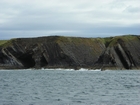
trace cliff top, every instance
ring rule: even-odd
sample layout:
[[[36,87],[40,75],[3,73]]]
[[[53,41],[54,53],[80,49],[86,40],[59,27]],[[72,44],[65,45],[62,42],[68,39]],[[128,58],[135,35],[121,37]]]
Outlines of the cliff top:
[[[106,47],[110,46],[114,46],[115,43],[120,39],[126,42],[130,40],[134,40],[134,41],[139,39],[140,37],[139,35],[122,35],[124,36],[120,36],[108,37],[103,38],[97,37],[99,38],[91,38],[79,37],[75,37],[59,36],[45,36],[41,37],[27,38],[19,38],[7,40],[0,40],[0,47],[7,47],[11,45],[15,42],[21,42],[21,44],[26,44],[24,43],[32,44],[45,42],[49,43],[50,42],[63,43],[61,42],[66,43],[75,42],[75,44],[77,44],[81,42],[83,42],[83,43],[90,40],[95,41],[99,41],[105,44]]]

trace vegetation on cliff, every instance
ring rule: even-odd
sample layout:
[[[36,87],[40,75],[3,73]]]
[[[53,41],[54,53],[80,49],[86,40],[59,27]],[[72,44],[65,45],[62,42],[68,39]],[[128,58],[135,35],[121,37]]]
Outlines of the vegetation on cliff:
[[[6,40],[0,40],[0,46],[1,46],[8,41]]]
[[[21,68],[21,69],[26,68],[72,68],[78,69],[79,68],[100,69],[103,69],[101,70],[108,69],[139,69],[140,65],[140,36],[132,35],[128,35],[124,36],[120,36],[103,38],[89,38],[75,37],[53,36],[44,37],[32,38],[20,38],[0,41],[0,68],[8,69],[8,68],[12,69]]]

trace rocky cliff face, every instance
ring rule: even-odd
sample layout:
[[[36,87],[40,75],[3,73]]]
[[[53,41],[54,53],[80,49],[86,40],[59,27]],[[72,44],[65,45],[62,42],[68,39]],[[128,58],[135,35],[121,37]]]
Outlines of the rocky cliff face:
[[[73,37],[51,36],[47,37],[31,38],[23,38],[13,39],[8,41],[0,46],[0,68],[7,69],[11,69],[42,68],[72,68],[77,69],[83,67],[83,68],[98,69],[103,69],[101,70],[108,69],[139,69],[140,65],[140,36],[134,36],[131,35],[127,36],[121,36],[106,38],[79,38]]]

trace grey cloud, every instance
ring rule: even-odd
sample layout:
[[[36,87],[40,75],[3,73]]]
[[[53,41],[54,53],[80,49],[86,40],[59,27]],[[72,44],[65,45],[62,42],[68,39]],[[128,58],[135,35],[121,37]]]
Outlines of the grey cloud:
[[[139,8],[134,8],[134,6],[133,5],[129,7],[125,4],[126,2],[127,1],[123,0],[122,4],[121,1],[107,0],[110,1],[114,1],[111,3],[103,4],[98,1],[96,1],[96,5],[94,4],[95,2],[89,0],[85,1],[83,0],[82,3],[78,1],[72,1],[74,2],[69,1],[70,5],[66,2],[61,4],[57,4],[58,3],[63,1],[61,0],[55,0],[58,2],[52,2],[56,4],[53,4],[43,5],[37,4],[42,2],[47,3],[42,0],[39,2],[39,1],[35,4],[33,1],[24,2],[25,1],[21,0],[23,2],[14,3],[11,2],[7,0],[7,2],[1,2],[0,0],[0,16],[4,16],[0,18],[0,39],[4,38],[5,39],[17,37],[28,37],[50,35],[58,35],[75,36],[79,36],[92,37],[116,35],[123,34],[138,34],[140,33],[139,29],[140,23],[139,17],[137,17],[137,14],[131,15],[130,12],[134,13],[138,12],[137,9]],[[126,8],[127,12],[123,13],[124,8]],[[117,4],[114,3],[116,2]]]
[[[125,8],[127,9],[123,10],[131,13],[140,13],[140,7],[137,7],[129,6]]]

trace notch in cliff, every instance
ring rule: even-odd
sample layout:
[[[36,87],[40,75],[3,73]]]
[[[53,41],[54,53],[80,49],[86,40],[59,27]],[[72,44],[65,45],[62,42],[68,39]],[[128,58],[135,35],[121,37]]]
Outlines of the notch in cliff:
[[[45,37],[31,38],[20,38],[14,39],[7,41],[0,41],[0,68],[32,68],[43,68],[41,67],[48,68],[75,68],[75,69],[83,67],[85,68],[96,69],[139,69],[140,63],[140,36],[130,35],[126,35],[128,36],[120,36],[104,38],[88,38],[74,37],[52,36]]]

